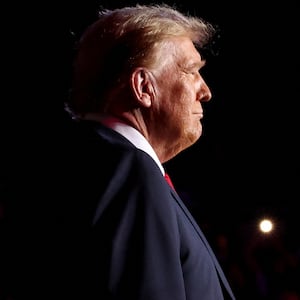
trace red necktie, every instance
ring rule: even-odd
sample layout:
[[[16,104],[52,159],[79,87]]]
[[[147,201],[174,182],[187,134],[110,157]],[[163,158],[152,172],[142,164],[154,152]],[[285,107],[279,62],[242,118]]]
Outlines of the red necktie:
[[[167,173],[166,172],[164,176],[167,182],[170,186],[171,187],[175,190],[174,186],[171,180],[171,179]]]

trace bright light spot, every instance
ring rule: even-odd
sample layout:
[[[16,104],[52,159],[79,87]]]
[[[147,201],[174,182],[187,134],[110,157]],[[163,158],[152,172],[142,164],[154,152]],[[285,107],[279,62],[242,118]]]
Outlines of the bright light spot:
[[[271,220],[267,219],[262,219],[264,220],[261,220],[259,225],[260,229],[263,233],[268,233],[272,231],[273,227],[273,222]]]

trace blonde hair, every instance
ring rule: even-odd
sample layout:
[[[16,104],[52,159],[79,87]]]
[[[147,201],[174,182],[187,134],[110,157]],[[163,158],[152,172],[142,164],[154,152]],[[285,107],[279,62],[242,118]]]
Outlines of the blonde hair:
[[[74,72],[73,85],[68,103],[67,104],[68,109],[74,113],[84,114],[90,112],[99,112],[105,105],[105,94],[110,90],[116,87],[120,82],[120,77],[130,73],[131,70],[139,66],[149,66],[155,63],[155,56],[153,52],[155,46],[171,36],[185,36],[191,39],[195,46],[199,49],[203,48],[211,39],[215,31],[214,27],[209,23],[200,18],[183,14],[176,9],[164,4],[162,5],[138,5],[130,7],[125,7],[112,10],[104,10],[100,11],[98,20],[88,27],[81,37],[77,46],[77,54],[74,64]]]

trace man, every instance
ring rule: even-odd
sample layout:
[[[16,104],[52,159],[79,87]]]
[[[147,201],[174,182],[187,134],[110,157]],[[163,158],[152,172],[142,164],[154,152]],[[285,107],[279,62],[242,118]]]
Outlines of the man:
[[[201,50],[210,40],[214,32],[213,26],[198,18],[184,15],[178,11],[165,5],[136,6],[103,11],[99,15],[99,19],[84,32],[77,46],[77,53],[74,63],[74,75],[70,96],[65,107],[74,120],[69,125],[64,147],[66,154],[47,191],[53,196],[37,226],[42,226],[46,234],[38,248],[44,255],[41,266],[36,266],[36,277],[43,290],[41,299],[72,299],[77,296],[81,299],[180,300],[211,300],[234,299],[231,289],[211,249],[196,222],[176,192],[166,181],[163,164],[197,141],[202,133],[203,103],[211,99],[211,93],[200,72],[206,63],[201,54]],[[58,185],[60,191],[55,198]]]

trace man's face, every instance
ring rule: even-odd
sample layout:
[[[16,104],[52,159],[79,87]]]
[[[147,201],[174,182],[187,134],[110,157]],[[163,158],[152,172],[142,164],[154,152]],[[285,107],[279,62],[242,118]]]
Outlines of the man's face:
[[[202,133],[202,129],[201,120],[203,116],[203,109],[201,103],[211,100],[211,92],[199,72],[205,63],[196,49],[191,40],[185,37],[172,37],[158,49],[158,62],[152,70],[156,83],[157,90],[155,100],[153,104],[153,113],[156,115],[157,125],[156,132],[161,135],[162,140],[168,141],[168,145],[173,147],[174,155],[178,153],[196,142]]]

